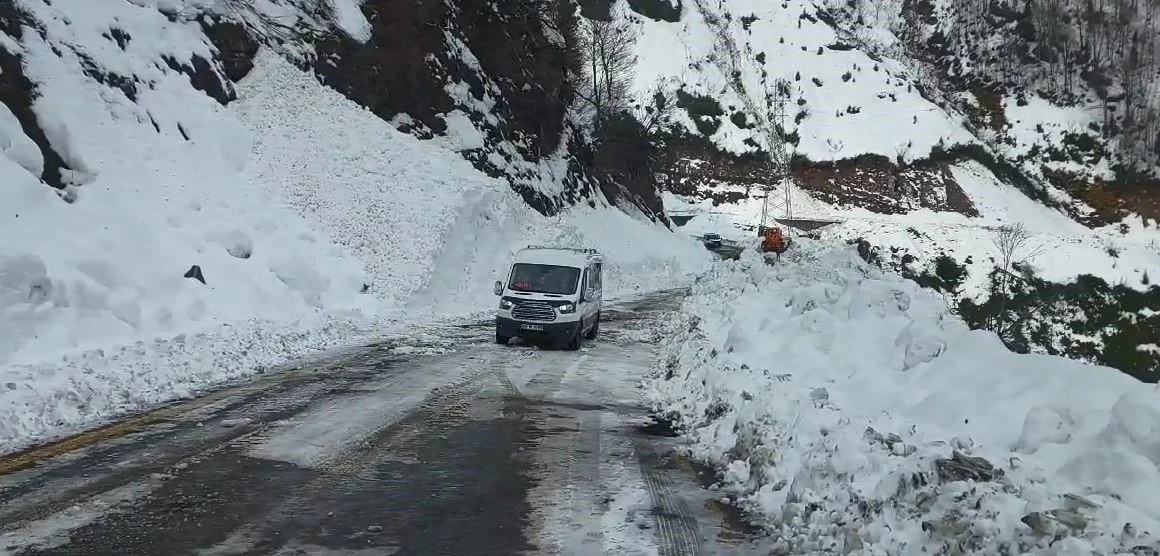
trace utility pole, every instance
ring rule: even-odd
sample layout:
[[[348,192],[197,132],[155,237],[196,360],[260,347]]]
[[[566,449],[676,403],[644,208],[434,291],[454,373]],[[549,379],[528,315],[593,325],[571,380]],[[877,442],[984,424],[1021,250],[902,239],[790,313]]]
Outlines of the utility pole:
[[[781,213],[785,219],[792,219],[793,209],[789,160],[784,137],[786,104],[786,93],[790,86],[788,80],[780,79],[776,83],[772,103],[772,113],[768,123],[768,145],[770,153],[770,168],[768,181],[764,187],[765,195],[758,235],[763,235],[766,228],[770,226],[776,219],[775,213]],[[780,186],[782,193],[779,199],[772,194]]]

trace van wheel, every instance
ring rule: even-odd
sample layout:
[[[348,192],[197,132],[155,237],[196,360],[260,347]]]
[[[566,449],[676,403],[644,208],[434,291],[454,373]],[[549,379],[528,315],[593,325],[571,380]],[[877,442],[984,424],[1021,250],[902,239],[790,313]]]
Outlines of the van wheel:
[[[511,338],[507,336],[502,335],[497,327],[495,338],[495,343],[501,345],[507,345]]]
[[[568,339],[564,345],[564,349],[568,351],[575,351],[580,350],[582,338],[582,327],[578,325],[576,332]]]
[[[595,321],[591,329],[585,334],[585,338],[589,340],[596,340],[599,330],[601,313],[599,311],[595,317]]]

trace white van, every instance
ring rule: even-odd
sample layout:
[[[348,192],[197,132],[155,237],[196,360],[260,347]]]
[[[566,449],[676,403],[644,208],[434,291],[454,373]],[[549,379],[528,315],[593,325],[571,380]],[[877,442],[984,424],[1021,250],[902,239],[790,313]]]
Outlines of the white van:
[[[493,292],[501,298],[496,317],[496,343],[505,344],[514,336],[530,341],[547,340],[568,350],[579,349],[582,338],[595,339],[599,331],[602,297],[602,256],[593,249],[582,249],[531,246],[518,251],[510,268],[506,282],[496,281]]]

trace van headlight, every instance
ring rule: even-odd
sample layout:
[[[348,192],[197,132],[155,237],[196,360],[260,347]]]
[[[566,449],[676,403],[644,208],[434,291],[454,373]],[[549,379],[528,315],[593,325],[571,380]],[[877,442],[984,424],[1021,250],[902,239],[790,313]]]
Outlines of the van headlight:
[[[513,302],[507,299],[501,299],[500,304],[500,308],[506,310],[510,309],[514,306]]]
[[[568,304],[563,304],[558,307],[558,309],[562,314],[573,313],[577,307],[571,303],[566,303]]]

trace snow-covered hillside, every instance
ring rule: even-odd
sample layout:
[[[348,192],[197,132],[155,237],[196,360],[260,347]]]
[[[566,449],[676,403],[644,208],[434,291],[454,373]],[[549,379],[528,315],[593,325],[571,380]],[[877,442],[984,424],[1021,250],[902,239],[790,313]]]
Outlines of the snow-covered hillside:
[[[528,244],[566,243],[597,247],[608,255],[607,296],[681,285],[711,262],[704,248],[639,214],[620,211],[596,190],[583,205],[548,218],[532,208],[507,179],[481,174],[454,146],[463,134],[423,141],[402,132],[265,47],[252,59],[253,69],[237,84],[216,75],[215,50],[196,21],[181,18],[182,11],[205,7],[197,3],[149,3],[27,0],[19,3],[31,25],[0,43],[6,56],[18,56],[22,75],[36,87],[30,104],[0,109],[0,177],[3,181],[0,232],[0,454],[262,370],[303,354],[401,331],[445,318],[478,316],[492,305],[491,285],[515,250]],[[42,182],[47,151],[60,156],[63,190]],[[196,86],[217,82],[226,104]],[[342,20],[344,28],[361,29],[357,9]],[[50,152],[29,135],[43,132]]]
[[[921,96],[905,66],[896,60],[871,56],[844,39],[830,24],[820,18],[814,3],[801,0],[774,2],[763,0],[697,0],[685,2],[681,21],[674,23],[641,18],[636,84],[643,94],[660,82],[716,101],[724,113],[716,116],[697,114],[697,110],[677,110],[678,121],[691,133],[699,133],[698,123],[713,120],[711,138],[724,149],[738,154],[767,147],[768,95],[774,95],[777,80],[788,81],[786,132],[799,138],[795,151],[813,160],[835,160],[870,153],[909,161],[926,156],[936,144],[950,145],[973,142],[973,136],[960,125],[957,115],[947,113]]]
[[[690,440],[689,455],[718,469],[720,490],[729,500],[751,511],[770,534],[773,552],[800,554],[1105,554],[1150,553],[1160,540],[1160,506],[1156,505],[1160,473],[1154,433],[1160,425],[1160,392],[1110,368],[1085,365],[1057,357],[1012,354],[990,332],[969,330],[934,293],[864,263],[853,248],[837,249],[807,240],[790,260],[771,267],[752,254],[721,265],[698,281],[661,347],[664,355],[650,390],[655,409],[673,418]]]
[[[856,164],[864,170],[894,162],[904,167],[894,175],[923,189],[944,181],[920,175],[938,163],[969,159],[983,161],[1027,193],[1091,225],[1117,221],[1136,213],[1155,219],[1155,184],[1147,177],[1157,173],[1151,152],[1155,131],[1145,131],[1138,141],[1127,137],[1155,127],[1157,110],[1146,94],[1129,91],[1128,81],[1144,92],[1155,89],[1155,76],[1136,75],[1159,59],[1141,45],[1139,68],[1119,76],[1113,67],[1074,77],[1043,56],[1046,45],[1021,47],[1016,22],[1026,27],[1044,7],[1032,2],[1021,8],[1006,3],[900,2],[892,0],[805,2],[695,0],[684,3],[679,22],[638,16],[641,35],[636,86],[643,93],[661,82],[676,92],[677,123],[689,133],[706,136],[726,152],[743,153],[765,148],[769,131],[767,116],[777,95],[788,104],[784,128],[802,161],[795,173],[809,182],[808,161],[843,161],[877,154],[886,160]],[[871,184],[846,179],[843,188],[890,195]],[[1101,10],[1149,10],[1112,1]],[[1125,120],[1116,103],[1133,105],[1136,118]],[[829,192],[838,199],[866,203],[850,192]],[[1087,14],[1085,24],[1104,33],[1103,23]],[[998,29],[992,42],[980,28],[989,25]],[[1126,162],[1143,176],[1127,180]],[[1118,45],[1112,58],[1125,57],[1126,47]],[[942,209],[927,198],[917,205]],[[1154,49],[1155,40],[1140,38],[1141,44]],[[805,183],[808,188],[825,190],[823,183]],[[787,87],[776,94],[777,80],[785,80]],[[971,18],[969,31],[956,26]],[[975,44],[989,57],[970,51]]]
[[[908,212],[925,208],[973,215],[973,202],[955,203],[965,186],[949,167],[972,161],[985,164],[1001,181],[1046,204],[1083,218],[1094,212],[1044,175],[1041,169],[1075,171],[1079,165],[1094,175],[1109,172],[1108,159],[1095,157],[1060,160],[1028,158],[1030,152],[1070,152],[1067,142],[1094,123],[1089,109],[1061,107],[1024,92],[997,99],[1003,113],[1002,141],[976,122],[979,98],[958,103],[930,85],[930,69],[910,57],[897,36],[898,10],[882,2],[876,16],[866,13],[871,2],[850,3],[860,7],[850,14],[835,3],[699,0],[683,3],[679,22],[660,20],[633,13],[639,29],[635,88],[644,99],[659,85],[674,94],[674,122],[684,133],[706,137],[719,149],[736,154],[762,152],[769,143],[769,117],[774,97],[783,96],[787,106],[785,121],[779,122],[798,160],[793,172],[804,189],[830,203],[861,206],[882,213]],[[759,185],[766,179],[741,183],[719,180],[715,187],[730,188]],[[786,80],[788,87],[778,93],[776,81]]]
[[[784,128],[792,163],[792,217],[841,222],[818,231],[819,237],[837,243],[863,241],[882,253],[887,263],[918,276],[943,255],[966,267],[965,283],[948,301],[987,299],[992,290],[990,275],[1000,257],[993,240],[999,227],[1021,224],[1031,233],[1021,255],[1032,255],[1028,268],[1039,279],[1065,285],[1086,274],[1155,298],[1155,278],[1160,274],[1160,230],[1153,221],[1135,214],[1101,226],[1095,211],[1045,177],[1042,169],[1075,171],[1080,165],[1093,174],[1110,171],[1107,158],[1079,156],[1044,164],[1042,153],[1053,150],[1069,152],[1067,144],[1097,116],[1084,107],[1062,107],[1023,92],[1000,98],[1005,120],[1001,134],[980,123],[980,102],[996,100],[988,96],[963,101],[933,86],[930,68],[912,57],[899,36],[901,8],[888,2],[839,3],[697,0],[683,3],[679,20],[648,17],[648,9],[633,14],[640,32],[635,86],[643,97],[659,84],[673,99],[668,210],[699,215],[684,226],[691,233],[718,232],[755,243],[765,187],[771,180],[766,152],[770,130],[768,117],[779,79],[789,84],[780,93],[786,105]],[[1097,317],[1072,307],[1073,319],[1113,333],[1117,311]],[[781,203],[784,193],[779,186],[770,193]],[[784,207],[776,206],[776,218],[785,216]],[[1135,301],[1118,312],[1135,311]],[[1160,310],[1160,297],[1148,307]]]

